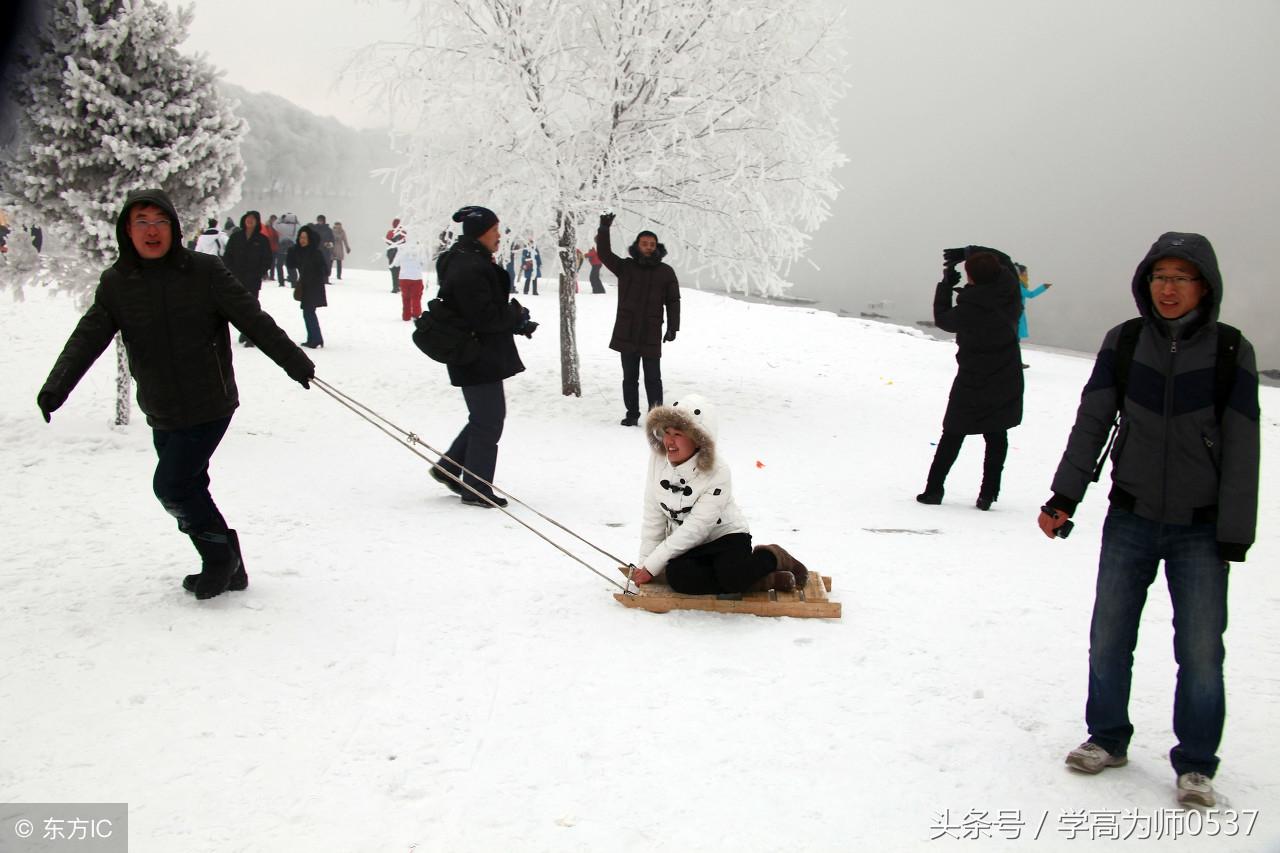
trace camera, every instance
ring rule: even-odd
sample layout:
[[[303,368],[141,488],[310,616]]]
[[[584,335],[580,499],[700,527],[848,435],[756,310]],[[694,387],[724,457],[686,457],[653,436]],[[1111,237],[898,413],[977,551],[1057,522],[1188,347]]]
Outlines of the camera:
[[[1054,530],[1054,537],[1065,539],[1069,536],[1074,526],[1073,521],[1067,520],[1060,526]],[[1056,520],[1058,516],[1058,511],[1047,505],[1041,506],[1041,511],[1052,518]]]

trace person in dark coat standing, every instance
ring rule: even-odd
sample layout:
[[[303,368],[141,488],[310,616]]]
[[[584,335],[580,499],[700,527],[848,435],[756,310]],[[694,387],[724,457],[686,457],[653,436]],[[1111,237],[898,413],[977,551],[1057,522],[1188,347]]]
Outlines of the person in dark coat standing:
[[[328,265],[320,247],[319,237],[309,224],[299,229],[296,245],[288,251],[288,267],[297,271],[297,280],[294,287],[294,295],[302,310],[306,331],[306,340],[299,345],[309,348],[323,347],[324,343],[316,311],[320,307],[327,306],[326,290]]]
[[[231,322],[306,389],[315,374],[314,365],[227,270],[219,258],[184,249],[176,209],[162,189],[132,191],[125,200],[116,227],[120,258],[103,272],[92,303],[75,328],[36,398],[46,423],[118,332],[123,336],[131,372],[137,383],[137,401],[151,427],[158,461],[153,480],[154,494],[192,541],[202,560],[202,572],[185,577],[182,586],[201,600],[248,587],[248,580],[237,532],[230,528],[209,494],[209,463],[239,403],[227,323]]]
[[[945,480],[967,435],[982,434],[986,442],[983,477],[976,506],[985,512],[998,497],[1008,446],[1007,431],[1021,423],[1024,380],[1016,327],[1021,313],[1020,287],[1013,264],[1005,255],[994,250],[971,246],[966,249],[948,249],[944,254],[944,276],[935,289],[934,317],[937,328],[956,333],[958,371],[951,389],[940,438],[923,493],[917,496],[919,503],[938,504],[943,500]],[[953,306],[953,290],[961,278],[954,265],[963,259],[969,284],[960,290]]]
[[[621,422],[622,426],[637,426],[640,418],[638,386],[640,370],[643,365],[648,408],[653,408],[663,404],[663,391],[660,362],[662,342],[673,342],[679,329],[680,298],[678,281],[674,270],[662,261],[667,251],[652,231],[641,231],[629,249],[630,257],[624,260],[612,252],[610,234],[614,214],[601,215],[596,240],[599,259],[618,279],[618,296],[617,313],[609,348],[620,352],[623,370],[623,396],[626,413]],[[666,335],[662,332],[664,305],[666,310]]]
[[[326,281],[331,274],[335,239],[333,229],[328,225],[325,215],[317,215],[315,223],[310,225],[319,243],[320,248],[326,262]]]
[[[273,255],[268,238],[261,232],[259,211],[250,210],[241,217],[239,230],[231,233],[222,260],[231,273],[252,295],[256,301],[260,301],[260,294],[263,278],[272,267]],[[239,336],[240,343],[252,348],[253,342],[242,332]]]
[[[506,271],[493,260],[501,239],[497,215],[485,207],[467,206],[454,213],[453,221],[463,223],[462,236],[436,260],[440,297],[459,317],[480,343],[478,358],[465,364],[448,364],[451,385],[460,387],[469,413],[468,422],[430,472],[432,477],[460,496],[463,504],[485,508],[506,506],[507,501],[492,492],[499,442],[503,430],[506,411],[503,381],[524,370],[514,342],[515,333],[531,337],[538,324],[530,320],[529,311],[509,296],[509,279]]]

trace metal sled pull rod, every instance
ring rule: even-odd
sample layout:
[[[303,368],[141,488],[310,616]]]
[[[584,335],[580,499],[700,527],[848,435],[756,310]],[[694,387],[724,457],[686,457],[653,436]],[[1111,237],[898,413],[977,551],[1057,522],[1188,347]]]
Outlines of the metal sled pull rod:
[[[612,585],[629,594],[629,589],[596,569],[505,508],[494,504],[482,493],[439,465],[432,459],[415,448],[415,444],[420,445],[446,461],[456,465],[463,471],[475,475],[463,466],[436,450],[413,433],[405,430],[317,377],[313,377],[311,381],[340,404],[344,406],[444,474],[459,485],[506,514],[513,520],[567,556]],[[557,522],[534,509],[509,493],[476,476],[478,481],[500,492],[515,502],[621,565],[625,563]]]
[[[321,380],[316,380],[324,389],[349,408],[353,407],[382,422],[398,433],[395,437],[403,443],[421,445],[443,460],[457,466],[462,472],[470,474],[478,481],[503,495],[564,532],[621,566],[628,565],[628,561],[624,561],[534,508],[510,493],[480,477],[460,463],[434,448],[412,432],[397,425],[382,415]],[[458,476],[438,465],[435,461],[419,453],[420,457],[430,462],[434,468],[456,483],[480,497],[485,497],[468,485]],[[380,425],[375,423],[383,432],[388,431]]]

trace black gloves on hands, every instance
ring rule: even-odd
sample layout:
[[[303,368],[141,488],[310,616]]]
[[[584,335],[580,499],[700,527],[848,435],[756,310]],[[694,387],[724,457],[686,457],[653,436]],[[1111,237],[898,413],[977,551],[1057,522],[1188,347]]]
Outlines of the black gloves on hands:
[[[615,218],[615,214],[611,212],[609,213],[605,213],[600,216],[599,224],[601,229],[607,230],[611,227]]]
[[[531,320],[529,309],[520,306],[516,300],[512,300],[512,303],[519,307],[521,322],[515,327],[514,332],[525,336],[531,339],[534,331],[536,330],[539,324]]]
[[[677,334],[677,330],[672,328],[667,331],[663,339],[664,342],[671,342],[675,340]]]
[[[46,423],[51,423],[51,413],[61,406],[55,399],[53,393],[43,390],[37,394],[37,404]]]
[[[953,266],[966,260],[967,252],[966,248],[962,247],[960,248],[948,248],[943,250],[944,263],[948,266]]]
[[[299,350],[284,367],[285,371],[290,378],[302,385],[304,389],[309,389],[309,383],[315,376],[315,365],[306,355]]]
[[[948,287],[954,288],[961,282],[961,277],[958,271],[953,266],[946,266],[944,272],[942,282]]]

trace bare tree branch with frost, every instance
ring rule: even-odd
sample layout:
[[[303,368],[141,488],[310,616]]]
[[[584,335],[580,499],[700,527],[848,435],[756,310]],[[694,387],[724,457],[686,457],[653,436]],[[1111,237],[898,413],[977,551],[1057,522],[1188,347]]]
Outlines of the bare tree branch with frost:
[[[515,235],[531,234],[557,244],[560,268],[562,391],[580,395],[575,331],[576,247],[590,240],[598,213],[606,207],[618,211],[621,224],[658,232],[683,280],[711,279],[727,290],[777,295],[840,188],[833,173],[846,160],[838,148],[834,107],[846,89],[838,10],[824,0],[412,0],[407,7],[404,42],[376,45],[347,75],[385,97],[397,147],[406,160],[396,175],[409,227],[435,233],[462,204],[483,204],[494,209]]]

